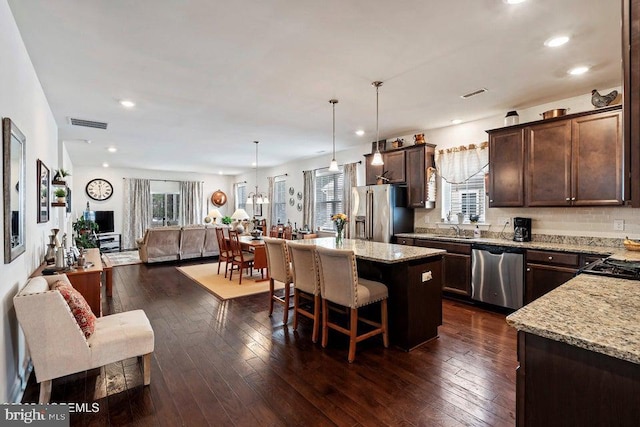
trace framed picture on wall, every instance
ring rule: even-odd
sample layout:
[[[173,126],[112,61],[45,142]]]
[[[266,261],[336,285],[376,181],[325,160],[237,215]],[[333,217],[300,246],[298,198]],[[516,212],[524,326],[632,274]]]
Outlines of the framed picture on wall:
[[[67,213],[71,213],[71,190],[67,185],[66,190],[66,211]]]
[[[41,160],[37,159],[37,189],[38,211],[37,223],[43,223],[48,222],[50,217],[49,198],[50,198],[49,193],[50,171]]]

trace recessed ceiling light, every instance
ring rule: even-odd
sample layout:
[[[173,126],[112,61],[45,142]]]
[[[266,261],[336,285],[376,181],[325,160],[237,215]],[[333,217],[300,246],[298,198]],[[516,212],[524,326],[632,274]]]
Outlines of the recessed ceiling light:
[[[549,39],[544,42],[544,45],[548,47],[558,47],[563,45],[567,43],[570,39],[568,36],[558,36]]]
[[[107,150],[112,153],[113,153],[117,152],[117,148],[115,147],[108,147]]]
[[[92,142],[92,140],[88,139],[84,141],[88,144],[91,144]]]
[[[573,75],[580,75],[585,73],[590,70],[588,66],[579,66],[574,68],[573,68],[568,71],[568,74]]]
[[[251,165],[252,167],[256,167],[256,162],[252,162]]]
[[[223,175],[223,171],[220,170],[218,173],[220,174],[218,175]]]
[[[455,120],[451,120],[451,122],[454,126],[455,125],[462,123],[462,120],[460,119],[453,119]]]
[[[131,108],[135,107],[136,104],[132,101],[128,100],[121,100],[120,103],[123,107],[127,108]]]
[[[513,5],[513,4],[517,4],[522,3],[527,0],[504,0],[505,3]]]
[[[355,134],[359,136],[363,136],[365,133],[365,131],[363,130],[359,130],[355,131]]]
[[[109,166],[109,164],[105,162],[106,163],[104,163],[101,165],[105,168],[108,168]]]

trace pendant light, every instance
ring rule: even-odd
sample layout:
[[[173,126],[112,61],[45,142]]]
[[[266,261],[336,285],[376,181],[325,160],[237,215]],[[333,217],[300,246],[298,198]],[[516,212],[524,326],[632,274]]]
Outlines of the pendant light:
[[[250,205],[254,204],[254,198],[255,200],[255,204],[268,204],[269,202],[268,198],[266,194],[263,195],[258,189],[258,147],[259,141],[253,141],[256,145],[256,152],[255,171],[256,169],[255,192],[250,193],[247,198],[246,204]]]
[[[380,81],[375,81],[371,84],[376,88],[376,151],[370,164],[374,166],[380,166],[385,164],[382,158],[381,154],[379,150],[379,88],[384,83]]]
[[[332,99],[328,101],[332,104],[333,112],[333,156],[330,165],[328,169],[330,171],[336,172],[339,171],[338,165],[335,158],[335,106],[338,102],[338,100],[336,99]]]

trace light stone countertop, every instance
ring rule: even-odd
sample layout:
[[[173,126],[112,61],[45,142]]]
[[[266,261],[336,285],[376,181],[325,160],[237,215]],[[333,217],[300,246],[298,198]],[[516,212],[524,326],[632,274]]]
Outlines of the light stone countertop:
[[[640,281],[636,281],[592,275],[581,274],[510,315],[506,319],[508,324],[519,330],[638,364],[640,364]]]
[[[398,237],[418,239],[426,239],[446,241],[461,243],[473,243],[512,247],[516,247],[526,249],[532,249],[549,250],[567,252],[573,252],[589,254],[602,254],[606,255],[617,254],[632,254],[640,258],[640,252],[636,252],[626,251],[626,249],[607,246],[592,245],[593,241],[586,241],[582,244],[571,244],[552,242],[538,242],[534,241],[528,242],[518,242],[506,239],[486,238],[460,238],[453,236],[445,236],[427,233],[401,233],[396,235]]]
[[[353,250],[357,258],[390,264],[395,263],[399,263],[411,260],[424,259],[432,257],[444,255],[446,251],[439,249],[434,249],[419,247],[386,243],[375,242],[362,240],[344,239],[342,246],[338,249],[348,249]],[[296,240],[295,243],[312,244],[328,248],[336,248],[335,239],[334,237],[323,238]]]

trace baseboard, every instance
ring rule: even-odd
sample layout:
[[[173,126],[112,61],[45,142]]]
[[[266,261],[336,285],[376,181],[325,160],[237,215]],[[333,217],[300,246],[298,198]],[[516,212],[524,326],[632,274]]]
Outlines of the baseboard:
[[[33,366],[30,358],[27,358],[22,368],[22,372],[16,377],[13,385],[10,392],[9,397],[9,402],[15,403],[19,403],[22,401],[28,380],[33,370]]]

